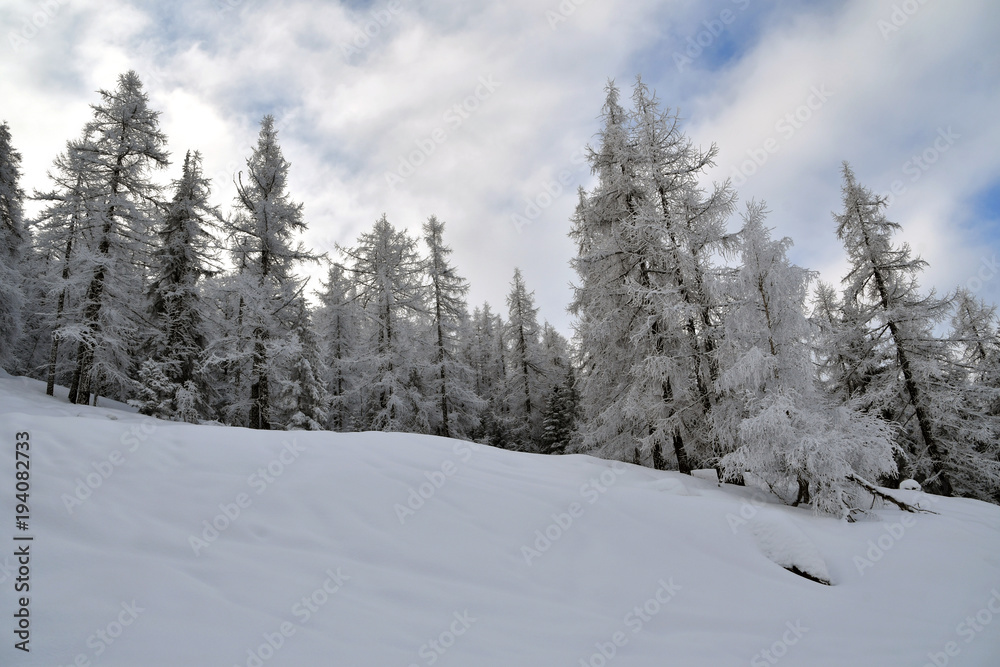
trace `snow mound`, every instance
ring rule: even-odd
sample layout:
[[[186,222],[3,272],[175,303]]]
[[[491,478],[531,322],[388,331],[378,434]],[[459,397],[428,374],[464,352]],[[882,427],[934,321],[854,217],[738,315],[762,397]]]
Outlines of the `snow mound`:
[[[718,486],[720,483],[718,472],[715,468],[709,468],[707,469],[697,469],[691,471],[691,476],[695,478],[704,480]]]
[[[831,580],[826,563],[818,548],[789,518],[773,512],[765,517],[755,519],[751,523],[751,528],[754,539],[762,554],[773,562],[788,570],[824,584],[830,584]]]
[[[656,480],[650,485],[654,490],[680,496],[696,496],[701,495],[697,492],[692,490],[681,480],[671,476]]]
[[[911,479],[907,479],[900,482],[899,487],[900,490],[915,491],[921,491],[922,489],[921,485],[915,480]]]

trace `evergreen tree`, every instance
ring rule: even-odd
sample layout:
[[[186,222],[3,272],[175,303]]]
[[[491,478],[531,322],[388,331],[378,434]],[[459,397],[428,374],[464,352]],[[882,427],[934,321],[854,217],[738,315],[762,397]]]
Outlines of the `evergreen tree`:
[[[511,423],[507,398],[506,349],[503,334],[505,326],[500,316],[493,313],[489,304],[485,302],[482,307],[474,310],[467,354],[474,372],[474,391],[485,403],[480,414],[480,423],[473,435],[473,439],[501,448],[509,448],[511,443]]]
[[[246,181],[241,171],[237,185],[237,214],[230,233],[234,243],[233,251],[239,271],[238,287],[240,298],[237,316],[240,326],[249,332],[249,349],[242,352],[250,358],[250,399],[248,419],[250,429],[268,429],[272,427],[271,404],[271,384],[280,380],[281,368],[274,362],[290,342],[295,319],[295,301],[305,284],[293,274],[293,266],[299,262],[316,260],[317,256],[307,251],[301,242],[293,245],[293,236],[306,230],[301,204],[292,201],[287,191],[289,164],[284,158],[279,145],[273,117],[267,114],[262,121],[256,147],[247,161]]]
[[[701,173],[712,164],[716,148],[701,152],[679,131],[677,117],[660,109],[658,101],[639,80],[635,87],[632,113],[621,108],[617,87],[609,83],[599,147],[591,151],[590,162],[599,182],[593,193],[582,193],[570,235],[578,244],[578,256],[572,261],[579,278],[571,308],[577,316],[576,335],[581,357],[580,393],[584,416],[583,446],[620,459],[631,458],[636,441],[646,453],[671,446],[680,471],[689,472],[692,455],[705,460],[712,455],[713,436],[708,421],[718,369],[714,361],[720,305],[714,293],[715,270],[710,257],[731,245],[724,226],[735,196],[726,184],[706,194],[697,183]]]
[[[199,281],[212,272],[214,238],[210,232],[222,222],[220,212],[209,203],[210,182],[202,176],[200,153],[188,151],[185,158],[180,179],[174,182],[175,193],[158,233],[160,244],[154,255],[154,275],[149,292],[151,317],[158,329],[150,344],[152,354],[140,370],[142,388],[140,398],[132,403],[143,413],[192,422],[212,418],[209,393],[210,385],[203,368],[208,339],[205,306],[201,298]]]
[[[4,121],[0,126],[0,368],[13,368],[15,343],[19,340],[23,318],[24,295],[22,289],[23,278],[21,268],[26,252],[28,231],[25,227],[23,213],[24,192],[20,187],[20,173],[21,155],[12,146],[9,126]]]
[[[430,313],[433,356],[431,387],[436,386],[438,409],[434,422],[433,432],[444,437],[467,438],[478,427],[478,413],[483,403],[471,387],[473,372],[459,354],[459,336],[468,319],[465,297],[468,291],[468,283],[458,275],[448,259],[452,251],[443,241],[444,223],[432,215],[423,226],[424,238],[428,253],[426,264],[429,281],[429,309]]]
[[[838,237],[844,242],[852,268],[845,278],[845,310],[852,309],[852,319],[868,338],[868,368],[880,368],[865,384],[862,398],[868,410],[906,426],[908,449],[911,455],[909,475],[926,481],[925,487],[950,496],[953,488],[951,477],[961,465],[954,456],[966,446],[945,435],[940,428],[942,415],[932,413],[934,385],[943,383],[941,361],[947,354],[932,331],[946,314],[948,303],[931,295],[919,294],[917,276],[927,264],[922,259],[912,257],[909,245],[894,246],[891,238],[901,225],[887,220],[884,213],[886,202],[858,183],[850,167],[844,163],[843,212],[835,216]]]
[[[540,347],[537,308],[534,304],[533,292],[528,292],[519,269],[515,269],[510,291],[507,297],[508,317],[505,328],[505,335],[509,351],[507,398],[511,418],[515,424],[512,435],[516,448],[528,451],[536,451],[540,443],[543,427],[542,423],[545,398],[543,356]]]
[[[427,314],[427,290],[422,280],[424,266],[417,254],[415,241],[403,230],[397,232],[383,215],[368,233],[362,234],[355,248],[341,250],[349,261],[357,296],[366,318],[364,359],[356,365],[358,386],[364,391],[360,429],[428,433],[430,426],[430,414],[437,396],[432,397],[426,372],[426,361],[431,355],[422,348],[419,333]]]
[[[359,387],[355,376],[361,340],[361,316],[353,287],[347,277],[345,269],[340,264],[332,264],[329,269],[327,281],[318,295],[319,305],[315,318],[326,372],[326,385],[330,400],[328,415],[328,428],[335,431],[355,431],[355,420],[360,407]]]
[[[823,400],[817,389],[810,344],[812,327],[805,313],[805,302],[811,274],[787,261],[790,239],[772,240],[764,223],[765,205],[751,202],[747,207],[740,239],[741,264],[729,285],[731,304],[726,314],[722,364],[718,385],[721,395],[713,414],[717,433],[737,446],[720,460],[725,476],[740,479],[748,472],[780,494],[788,486],[798,487],[794,503],[813,502],[815,507],[835,514],[859,508],[866,492],[853,481],[857,477],[873,479],[896,472],[891,426],[874,417],[865,415],[847,406],[837,409]]]
[[[151,110],[140,80],[133,70],[119,76],[117,89],[110,91],[100,90],[101,102],[93,107],[93,119],[86,127],[84,140],[77,148],[88,164],[88,177],[83,181],[89,190],[84,199],[91,204],[86,224],[92,236],[92,242],[79,249],[80,275],[87,283],[78,314],[72,320],[61,323],[57,332],[58,338],[75,342],[77,346],[69,397],[71,403],[87,403],[91,394],[105,393],[124,400],[132,388],[131,368],[144,324],[143,295],[159,189],[150,179],[149,169],[166,167],[165,136],[158,129],[158,112]]]
[[[288,357],[286,363],[290,368],[288,379],[284,381],[282,395],[287,417],[283,420],[286,428],[294,430],[324,430],[328,421],[331,397],[325,385],[324,376],[328,373],[321,359],[320,344],[314,331],[309,312],[303,299],[298,299],[296,305],[296,314],[293,326],[294,339],[288,350]]]

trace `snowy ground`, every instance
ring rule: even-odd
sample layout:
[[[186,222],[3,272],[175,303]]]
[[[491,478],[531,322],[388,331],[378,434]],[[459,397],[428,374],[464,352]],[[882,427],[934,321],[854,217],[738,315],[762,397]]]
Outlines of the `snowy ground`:
[[[580,456],[537,457],[431,437],[389,434],[271,433],[157,422],[114,406],[82,407],[45,397],[38,382],[0,376],[0,607],[0,665],[200,666],[472,667],[805,665],[810,666],[994,666],[1000,664],[1000,508],[971,500],[921,498],[937,515],[878,510],[881,521],[850,524],[761,501],[747,489]],[[30,654],[15,650],[17,561],[13,536],[30,536]],[[30,528],[15,530],[15,438],[30,432]],[[827,574],[831,587],[792,574],[776,563]]]

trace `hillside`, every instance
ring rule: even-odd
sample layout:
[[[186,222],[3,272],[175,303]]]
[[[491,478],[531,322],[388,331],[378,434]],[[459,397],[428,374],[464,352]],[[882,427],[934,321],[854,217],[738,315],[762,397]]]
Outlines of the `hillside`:
[[[808,665],[850,666],[997,665],[1000,651],[1000,559],[1000,508],[975,501],[911,494],[911,499],[938,514],[905,514],[894,508],[875,509],[878,520],[850,524],[775,503],[748,489],[584,456],[544,457],[426,436],[374,433],[265,432],[157,421],[131,413],[122,406],[85,407],[46,397],[39,382],[5,376],[0,377],[0,513],[4,546],[0,560],[0,607],[4,619],[0,665],[24,665],[413,667],[427,665],[480,667]],[[12,537],[30,535],[30,653],[14,650],[15,574]],[[15,530],[15,437],[30,433],[29,530]],[[795,575],[773,561],[829,575],[830,587]]]

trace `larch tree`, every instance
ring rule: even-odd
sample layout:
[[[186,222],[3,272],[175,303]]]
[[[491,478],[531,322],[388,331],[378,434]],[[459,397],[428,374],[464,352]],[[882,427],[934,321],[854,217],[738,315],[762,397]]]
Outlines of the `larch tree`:
[[[713,436],[707,420],[713,405],[713,384],[719,370],[714,362],[720,304],[714,292],[715,272],[711,257],[732,245],[725,226],[735,198],[727,183],[704,193],[698,182],[702,172],[713,164],[716,147],[702,153],[681,133],[677,116],[661,109],[657,98],[638,80],[633,93],[633,112],[622,109],[617,88],[609,83],[598,147],[590,152],[591,167],[599,182],[592,193],[582,193],[570,236],[577,242],[578,256],[572,261],[578,277],[571,309],[577,315],[576,335],[581,357],[580,392],[584,416],[582,446],[615,458],[633,459],[635,443],[661,461],[663,449],[672,448],[678,469],[688,473],[694,461],[712,457]]]
[[[540,345],[540,330],[533,293],[528,291],[519,268],[515,270],[507,298],[508,316],[504,332],[509,355],[507,366],[507,397],[513,428],[512,436],[515,448],[527,451],[536,451],[541,441],[545,390],[544,360]]]
[[[317,295],[319,304],[314,317],[326,374],[326,386],[330,399],[327,428],[336,431],[355,431],[357,415],[360,407],[359,387],[355,375],[361,349],[361,314],[353,287],[344,267],[338,264],[331,264],[326,281]]]
[[[891,238],[901,227],[887,219],[884,212],[886,201],[858,183],[849,165],[843,163],[843,211],[835,216],[838,237],[844,242],[851,269],[843,281],[845,292],[845,310],[852,311],[852,319],[869,339],[869,366],[878,365],[879,372],[866,380],[862,399],[869,411],[906,426],[906,443],[911,457],[909,474],[925,481],[928,488],[949,496],[953,492],[952,477],[958,464],[954,455],[965,446],[948,438],[941,430],[941,416],[932,412],[934,386],[941,386],[942,360],[945,354],[942,343],[933,333],[935,327],[946,316],[948,303],[932,294],[922,295],[916,277],[927,266],[924,260],[912,256],[908,244],[894,245]]]
[[[896,473],[891,427],[876,417],[863,414],[850,406],[836,407],[823,399],[818,388],[810,342],[812,326],[804,311],[811,273],[790,263],[787,256],[790,239],[773,240],[764,224],[765,205],[752,202],[747,206],[739,246],[741,263],[728,285],[730,302],[724,320],[725,332],[720,349],[719,401],[713,412],[714,426],[722,438],[737,445],[720,459],[725,477],[739,480],[749,473],[781,495],[790,487],[796,489],[794,504],[812,502],[816,508],[836,514],[860,508],[866,493],[854,479],[874,479]]]
[[[13,148],[9,125],[4,121],[0,126],[0,368],[11,368],[14,361],[14,350],[21,333],[24,303],[22,265],[26,252],[28,230],[25,226],[23,208],[24,193],[20,186],[21,154]]]
[[[431,396],[426,378],[428,352],[421,343],[420,330],[427,316],[427,288],[423,281],[424,264],[416,252],[416,241],[403,230],[396,230],[384,215],[375,222],[371,231],[361,235],[354,248],[340,248],[349,263],[357,299],[363,310],[366,322],[363,358],[356,364],[358,385],[363,389],[361,428],[373,430],[428,433],[430,426],[430,415],[437,396]]]
[[[164,134],[159,131],[158,113],[150,108],[141,81],[133,70],[119,76],[117,87],[113,91],[100,90],[101,102],[92,106],[93,120],[87,125],[82,143],[76,148],[88,165],[89,176],[85,183],[90,190],[84,198],[94,205],[87,212],[92,241],[80,248],[81,279],[87,281],[78,316],[60,324],[57,334],[61,339],[75,342],[77,347],[69,397],[71,403],[87,403],[91,394],[102,393],[125,399],[133,387],[132,368],[136,351],[136,345],[145,327],[144,289],[153,239],[152,232],[158,213],[159,188],[150,178],[150,170],[168,165]]]
[[[306,230],[301,203],[293,202],[287,190],[289,166],[279,146],[273,116],[267,115],[262,119],[256,147],[246,162],[246,173],[241,172],[237,180],[236,215],[230,230],[234,256],[238,270],[237,286],[239,301],[237,317],[241,327],[249,332],[249,349],[242,351],[250,360],[248,427],[267,430],[272,427],[271,404],[271,384],[282,371],[276,361],[290,342],[295,318],[295,303],[305,284],[293,272],[295,264],[318,259],[293,237]]]
[[[180,178],[173,183],[174,195],[158,230],[159,244],[153,255],[153,277],[149,290],[150,316],[156,330],[149,343],[150,355],[140,369],[141,396],[132,402],[142,413],[196,423],[201,420],[213,418],[210,393],[211,387],[204,366],[209,337],[207,307],[201,296],[201,280],[216,271],[215,260],[216,241],[213,233],[222,223],[221,213],[209,201],[211,193],[210,182],[202,175],[201,154],[189,151],[185,157]]]
[[[431,431],[444,437],[467,438],[477,427],[483,402],[472,388],[473,372],[460,353],[460,335],[467,322],[468,316],[465,298],[469,288],[466,280],[459,276],[449,257],[452,251],[443,241],[444,223],[432,215],[423,226],[424,240],[427,249],[426,270],[428,281],[428,309],[430,317],[433,357],[430,384],[437,397],[438,406]]]
[[[507,395],[507,374],[506,361],[507,353],[503,335],[504,325],[501,317],[493,313],[489,304],[485,303],[474,310],[466,353],[474,373],[474,391],[485,403],[480,414],[479,427],[474,434],[474,439],[501,448],[510,448],[510,422]]]

